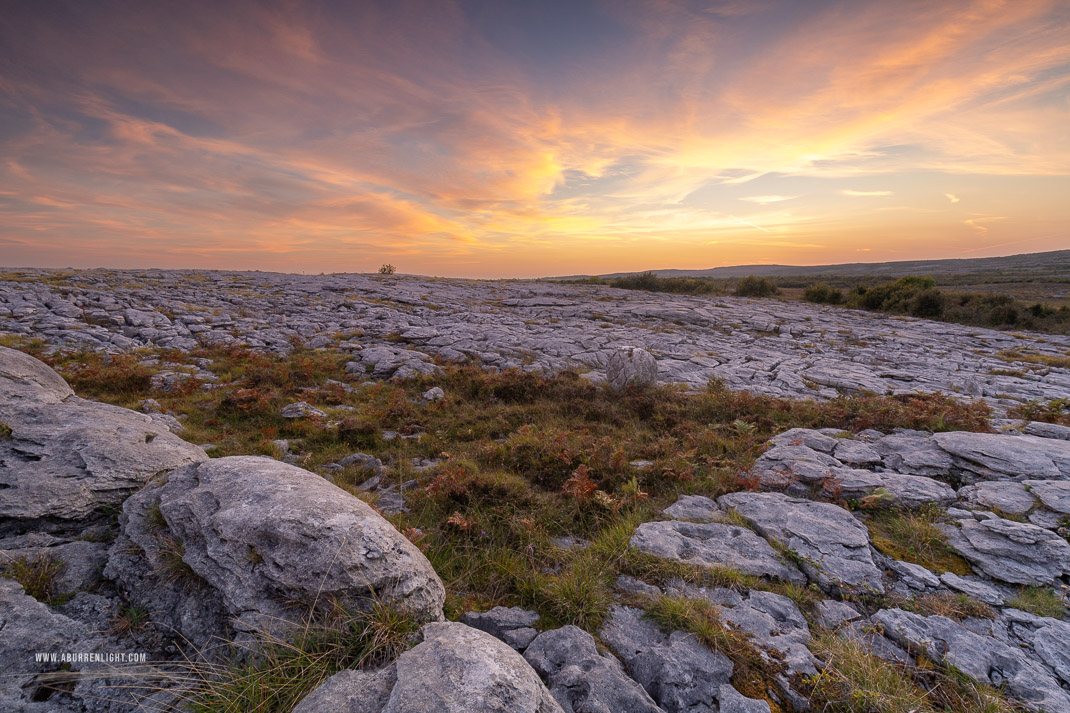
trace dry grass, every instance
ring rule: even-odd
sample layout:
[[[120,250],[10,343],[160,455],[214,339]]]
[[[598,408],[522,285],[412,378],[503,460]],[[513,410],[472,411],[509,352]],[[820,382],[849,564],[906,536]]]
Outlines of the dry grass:
[[[869,515],[866,521],[874,547],[883,553],[896,559],[920,565],[936,572],[951,572],[961,575],[973,573],[968,563],[947,546],[945,537],[935,524],[943,513],[937,508],[930,507],[915,511],[901,511],[897,510],[878,512]]]

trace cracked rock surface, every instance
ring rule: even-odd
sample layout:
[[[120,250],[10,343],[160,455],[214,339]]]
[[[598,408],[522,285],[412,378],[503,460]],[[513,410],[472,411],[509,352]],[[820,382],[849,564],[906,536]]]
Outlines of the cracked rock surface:
[[[315,346],[337,346],[354,351],[353,370],[383,378],[433,372],[429,355],[448,360],[476,360],[487,367],[555,370],[574,368],[589,371],[592,378],[604,379],[611,357],[627,346],[651,355],[615,364],[612,375],[685,384],[702,390],[713,376],[730,388],[777,396],[827,398],[839,393],[941,391],[983,398],[998,406],[1070,395],[1070,370],[1015,361],[1011,353],[1023,349],[1041,355],[1062,356],[1070,347],[1070,336],[1034,336],[794,302],[728,297],[695,297],[543,282],[470,280],[346,274],[311,276],[253,272],[149,271],[92,270],[47,283],[0,282],[0,330],[36,337],[63,348],[114,351],[152,345],[183,350],[211,344],[240,344],[276,352],[289,351],[293,339]]]

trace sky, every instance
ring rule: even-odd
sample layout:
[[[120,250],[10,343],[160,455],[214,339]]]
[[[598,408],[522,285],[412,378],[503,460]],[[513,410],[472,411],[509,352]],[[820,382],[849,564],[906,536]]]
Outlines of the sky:
[[[357,1],[327,2],[0,0],[0,266],[252,269],[292,272],[369,272],[388,262],[404,273],[473,277],[523,277],[760,263],[811,264],[992,256],[1070,248],[1070,3],[1065,0],[782,0]]]

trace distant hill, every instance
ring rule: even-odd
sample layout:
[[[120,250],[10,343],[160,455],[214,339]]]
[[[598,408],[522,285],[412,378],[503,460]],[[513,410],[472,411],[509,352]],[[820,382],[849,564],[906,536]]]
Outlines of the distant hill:
[[[1024,254],[1001,257],[884,262],[876,263],[852,263],[811,266],[773,265],[765,264],[730,266],[698,270],[666,269],[649,270],[660,277],[688,277],[733,278],[751,275],[774,277],[787,276],[835,276],[854,277],[859,276],[950,275],[983,272],[998,272],[1007,277],[1018,275],[1033,277],[1042,276],[1062,278],[1070,278],[1070,249],[1050,252]],[[638,271],[598,275],[604,278],[620,277],[645,272]],[[574,276],[548,279],[578,279],[589,275]]]

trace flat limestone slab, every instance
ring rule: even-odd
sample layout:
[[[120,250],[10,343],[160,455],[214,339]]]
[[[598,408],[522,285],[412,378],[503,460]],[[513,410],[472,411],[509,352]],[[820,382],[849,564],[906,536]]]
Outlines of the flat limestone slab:
[[[631,546],[639,551],[664,559],[705,567],[729,567],[750,575],[769,577],[805,584],[806,577],[794,566],[784,562],[766,540],[744,527],[722,523],[699,523],[675,521],[646,522],[638,527],[630,542]]]

